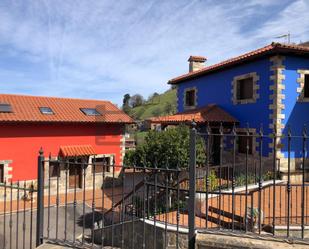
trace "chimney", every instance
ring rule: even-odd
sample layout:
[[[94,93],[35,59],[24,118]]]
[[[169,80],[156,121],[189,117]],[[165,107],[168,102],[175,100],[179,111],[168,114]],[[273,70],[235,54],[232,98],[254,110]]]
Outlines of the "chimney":
[[[193,72],[201,69],[204,67],[205,67],[205,62],[207,59],[206,57],[200,56],[193,56],[191,55],[188,60],[189,64],[189,72]]]

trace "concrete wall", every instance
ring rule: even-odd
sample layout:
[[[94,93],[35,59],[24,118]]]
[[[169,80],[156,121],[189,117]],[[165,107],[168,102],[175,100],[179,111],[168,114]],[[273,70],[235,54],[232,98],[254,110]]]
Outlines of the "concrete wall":
[[[276,239],[269,237],[266,239],[255,239],[248,236],[233,236],[214,234],[197,234],[196,239],[196,244],[195,248],[198,249],[239,249],[265,249],[282,248],[291,249],[289,248],[302,249],[309,248],[309,244],[306,245],[301,243],[297,244],[296,242],[284,240]]]

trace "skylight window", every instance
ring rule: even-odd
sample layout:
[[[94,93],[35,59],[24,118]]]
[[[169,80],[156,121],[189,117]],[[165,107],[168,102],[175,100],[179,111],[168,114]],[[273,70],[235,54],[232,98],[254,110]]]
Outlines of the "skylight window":
[[[39,108],[41,113],[46,115],[50,115],[54,114],[54,113],[50,107],[41,107]]]
[[[13,112],[12,109],[11,105],[6,103],[0,103],[0,113],[9,113]]]
[[[100,116],[101,114],[94,108],[82,108],[80,109],[85,115],[90,116]]]

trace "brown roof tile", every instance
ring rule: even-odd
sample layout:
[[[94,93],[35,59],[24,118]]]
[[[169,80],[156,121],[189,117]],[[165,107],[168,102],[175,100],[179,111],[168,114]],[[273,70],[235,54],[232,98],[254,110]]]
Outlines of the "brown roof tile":
[[[202,56],[193,56],[191,55],[188,60],[190,62],[191,61],[204,62],[208,59],[206,57]]]
[[[94,149],[91,145],[74,145],[72,146],[60,146],[60,155],[66,157],[83,156],[95,155],[96,153]]]
[[[0,103],[6,103],[12,105],[12,112],[8,113],[0,112],[0,122],[40,122],[83,123],[93,123],[97,122],[102,123],[132,123],[133,121],[129,116],[115,106],[115,105],[108,101],[90,100],[68,98],[46,97],[30,96],[20,95],[0,94]],[[86,116],[79,108],[94,108],[102,115],[94,116]],[[47,107],[51,108],[54,114],[49,115],[40,113],[40,107]]]
[[[238,120],[218,106],[213,104],[205,107],[180,113],[178,113],[173,115],[158,117],[151,118],[148,120],[152,123],[166,123],[164,124],[183,123],[193,121],[193,120],[198,123],[207,123],[207,122],[211,123],[213,122],[218,123],[222,122],[223,123],[238,123]]]
[[[169,84],[177,84],[186,80],[198,77],[214,71],[222,69],[226,67],[238,64],[248,60],[251,60],[269,53],[276,52],[289,53],[298,53],[305,54],[309,55],[309,46],[303,46],[290,44],[272,43],[271,44],[261,48],[244,54],[227,60],[221,62],[210,66],[205,67],[199,70],[195,71],[179,76],[168,81]]]

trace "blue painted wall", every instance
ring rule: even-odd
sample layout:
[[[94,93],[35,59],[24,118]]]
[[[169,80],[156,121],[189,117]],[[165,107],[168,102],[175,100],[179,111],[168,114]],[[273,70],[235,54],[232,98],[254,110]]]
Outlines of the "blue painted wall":
[[[297,98],[299,94],[296,89],[300,86],[297,82],[297,78],[300,77],[296,70],[303,69],[309,69],[309,60],[304,58],[293,56],[286,56],[286,59],[284,60],[285,70],[284,69],[285,78],[284,82],[285,86],[285,90],[283,92],[285,95],[285,100],[282,102],[285,104],[285,108],[283,112],[285,114],[285,118],[282,123],[285,125],[284,134],[287,134],[288,130],[287,126],[290,126],[293,135],[298,135],[298,136],[302,134],[303,127],[304,123],[308,128],[309,124],[309,102],[297,102]],[[302,157],[302,138],[292,138],[291,149],[292,147],[291,157]],[[287,158],[287,139],[284,139],[283,142],[284,146],[283,151]]]
[[[258,130],[263,123],[264,134],[270,134],[274,131],[268,127],[273,122],[268,116],[273,112],[268,108],[272,101],[269,96],[274,92],[268,88],[274,83],[270,81],[270,77],[273,73],[270,69],[271,63],[269,57],[261,59],[225,70],[217,72],[195,79],[189,80],[178,85],[178,112],[184,112],[184,89],[192,87],[196,87],[198,91],[197,94],[197,107],[203,107],[209,104],[216,104],[228,112],[240,121],[240,127],[246,127],[247,122],[250,128],[255,128]],[[284,73],[286,78],[283,83],[287,87],[283,91],[286,97],[284,101],[285,107],[284,111],[285,117],[283,123],[286,127],[290,125],[294,135],[301,135],[303,124],[307,124],[309,134],[309,103],[303,103],[297,102],[297,98],[298,94],[296,89],[300,86],[297,82],[298,75],[297,70],[302,69],[309,69],[309,60],[307,59],[294,56],[285,56],[283,63],[285,67]],[[232,101],[232,83],[233,77],[252,72],[256,72],[260,78],[258,84],[260,88],[258,92],[260,96],[256,103],[234,105]],[[292,141],[292,150],[291,157],[302,157],[302,142],[301,138],[294,138]],[[266,157],[271,150],[268,146],[271,141],[270,139],[264,139],[263,154]],[[285,137],[282,141],[284,146],[282,150],[287,158],[287,140]],[[287,128],[285,128],[282,133],[287,134]]]
[[[183,101],[184,97],[184,89],[191,87],[197,87],[197,107],[207,106],[209,104],[216,104],[235,117],[240,121],[240,127],[246,127],[247,122],[250,128],[255,128],[259,130],[262,123],[265,135],[273,131],[269,128],[270,121],[269,116],[270,112],[269,107],[272,101],[268,98],[272,91],[269,90],[270,80],[270,76],[272,73],[270,70],[271,63],[269,58],[265,58],[241,65],[222,71],[217,72],[179,84],[178,91],[178,112],[184,112],[184,105]],[[261,87],[258,91],[260,96],[256,103],[242,104],[234,105],[232,101],[232,82],[234,77],[255,71],[260,78],[257,84]],[[264,142],[263,150],[265,155],[270,151],[268,147],[269,139]]]

